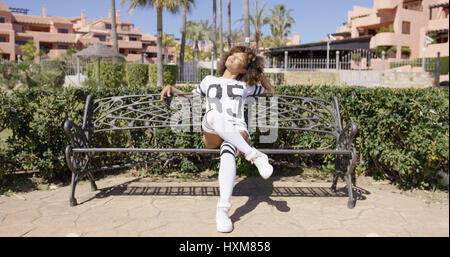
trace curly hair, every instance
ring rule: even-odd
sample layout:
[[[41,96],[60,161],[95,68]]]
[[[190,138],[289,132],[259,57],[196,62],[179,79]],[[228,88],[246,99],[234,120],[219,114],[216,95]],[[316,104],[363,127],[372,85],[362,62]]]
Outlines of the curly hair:
[[[247,72],[243,74],[239,74],[236,79],[236,80],[245,82],[249,85],[256,85],[260,81],[260,77],[263,73],[264,69],[264,63],[265,61],[263,57],[259,56],[249,47],[239,45],[241,46],[236,46],[232,47],[229,53],[223,55],[222,59],[220,61],[218,68],[218,75],[221,76],[223,75],[226,69],[225,64],[229,56],[235,53],[245,53],[247,58],[247,66],[246,68]]]

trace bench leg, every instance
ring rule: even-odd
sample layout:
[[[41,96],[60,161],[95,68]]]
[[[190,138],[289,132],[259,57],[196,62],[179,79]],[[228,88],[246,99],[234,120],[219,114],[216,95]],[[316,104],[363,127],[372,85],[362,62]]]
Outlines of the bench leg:
[[[97,186],[96,185],[95,180],[92,173],[90,172],[88,172],[87,175],[90,181],[91,187],[91,191],[95,191],[97,190]]]
[[[348,172],[347,173],[344,177],[345,180],[347,185],[348,192],[349,198],[347,206],[351,209],[354,208],[355,204],[355,199],[353,195],[352,182],[351,174],[352,173]]]
[[[336,186],[337,188],[337,183],[339,176],[335,174],[332,181],[331,191],[334,193],[338,192],[337,191]]]
[[[75,206],[77,205],[77,201],[75,197],[75,192],[76,184],[79,176],[74,173],[72,173],[72,179],[71,184],[70,195],[69,202],[71,207]]]

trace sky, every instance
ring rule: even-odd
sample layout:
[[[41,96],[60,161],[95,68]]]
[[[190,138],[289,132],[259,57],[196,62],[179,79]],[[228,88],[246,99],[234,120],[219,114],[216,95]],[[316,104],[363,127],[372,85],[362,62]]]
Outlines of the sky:
[[[317,42],[326,37],[328,33],[332,33],[336,32],[336,28],[342,25],[342,23],[347,21],[347,14],[349,10],[353,10],[353,6],[373,7],[373,0],[262,0],[258,0],[259,5],[265,2],[265,10],[269,13],[269,9],[276,5],[282,4],[288,9],[292,9],[291,15],[295,21],[291,28],[290,38],[293,32],[298,32],[300,35],[301,44],[308,43]],[[110,9],[110,0],[0,0],[9,7],[21,8],[25,8],[29,9],[28,15],[42,15],[42,6],[47,5],[47,15],[52,16],[61,16],[67,18],[81,16],[81,10],[84,9],[87,17],[90,21],[100,18],[102,16],[107,17]],[[130,14],[128,13],[129,3],[121,4],[121,0],[116,0],[116,9],[120,11],[122,20],[133,22],[135,27],[140,27],[143,33],[156,34],[156,10],[153,8],[136,9]],[[187,20],[199,21],[208,19],[210,25],[212,22],[212,0],[196,0],[196,5],[187,16]],[[172,14],[168,12],[163,12],[163,31],[169,34],[174,34],[176,38],[180,38],[181,18],[181,11],[177,14]],[[231,15],[232,29],[238,29],[243,24],[237,23],[233,24],[235,21],[243,16],[243,0],[231,0]],[[223,29],[225,33],[227,29],[227,0],[222,0]],[[270,35],[270,25],[266,25],[262,30],[263,36]],[[254,7],[254,0],[249,0],[251,14]],[[217,10],[217,26],[219,26],[219,16]],[[217,9],[218,11],[219,0],[217,0]]]

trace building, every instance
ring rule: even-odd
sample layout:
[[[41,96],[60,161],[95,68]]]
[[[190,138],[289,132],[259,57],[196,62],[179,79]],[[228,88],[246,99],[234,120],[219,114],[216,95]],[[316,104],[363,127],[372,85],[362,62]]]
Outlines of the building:
[[[75,47],[77,42],[77,36],[74,32],[72,23],[66,18],[54,16],[47,16],[47,9],[44,5],[41,16],[36,16],[20,14],[13,14],[5,4],[0,2],[0,52],[3,59],[8,59],[12,61],[16,60],[23,54],[20,45],[24,45],[28,40],[33,40],[36,48],[44,51],[47,57],[53,58],[66,52],[70,48]]]
[[[376,53],[386,52],[386,59],[392,61],[425,57],[436,57],[438,52],[443,56],[449,56],[448,30],[449,26],[449,3],[441,0],[374,0],[374,6],[370,8],[358,6],[354,6],[352,10],[348,11],[348,20],[338,27],[335,33],[330,34],[337,40],[329,42],[329,57],[335,59],[335,51],[340,51],[340,56],[343,57],[353,50],[360,49]],[[290,58],[319,59],[327,57],[327,38],[314,43],[303,44],[272,48],[266,53],[272,63],[279,66],[284,59],[286,51]],[[426,43],[426,36],[434,39],[433,42]]]
[[[354,6],[352,10],[348,11],[348,20],[341,26],[337,28],[336,33],[332,34],[339,39],[354,38],[371,35],[370,49],[374,51],[377,49],[385,49],[389,51],[387,58],[399,59],[427,57],[436,57],[439,51],[443,57],[449,55],[448,33],[449,25],[449,2],[441,0],[374,0],[373,8]],[[426,36],[432,37],[435,41],[426,45],[425,42]]]
[[[99,43],[112,47],[113,46],[111,22],[111,10],[107,18],[103,17],[95,19],[91,22],[85,15],[85,11],[81,9],[81,16],[67,19],[68,18],[47,15],[47,9],[44,5],[41,16],[34,16],[30,15],[13,13],[4,3],[0,2],[0,52],[3,59],[8,59],[12,61],[17,60],[23,55],[20,45],[24,45],[29,39],[33,40],[36,48],[45,51],[44,58],[53,58],[65,54],[68,49],[75,48],[80,50],[87,47],[92,44]],[[133,23],[121,19],[120,11],[117,11],[116,16],[117,35],[119,52],[125,56],[126,61],[133,62],[138,62],[155,63],[157,54],[156,37],[152,35],[143,33],[139,27],[135,28]],[[175,47],[167,47],[167,49],[163,49],[163,55],[167,54],[167,58],[162,57],[171,63],[175,63],[178,57],[175,53]]]

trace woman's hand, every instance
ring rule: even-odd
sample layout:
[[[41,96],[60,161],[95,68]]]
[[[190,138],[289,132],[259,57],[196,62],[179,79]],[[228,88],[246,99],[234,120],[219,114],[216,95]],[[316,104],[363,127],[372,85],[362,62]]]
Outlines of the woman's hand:
[[[164,87],[163,88],[160,95],[160,100],[162,101],[164,100],[164,96],[171,97],[171,96],[174,92],[173,87],[174,86],[168,85]]]

